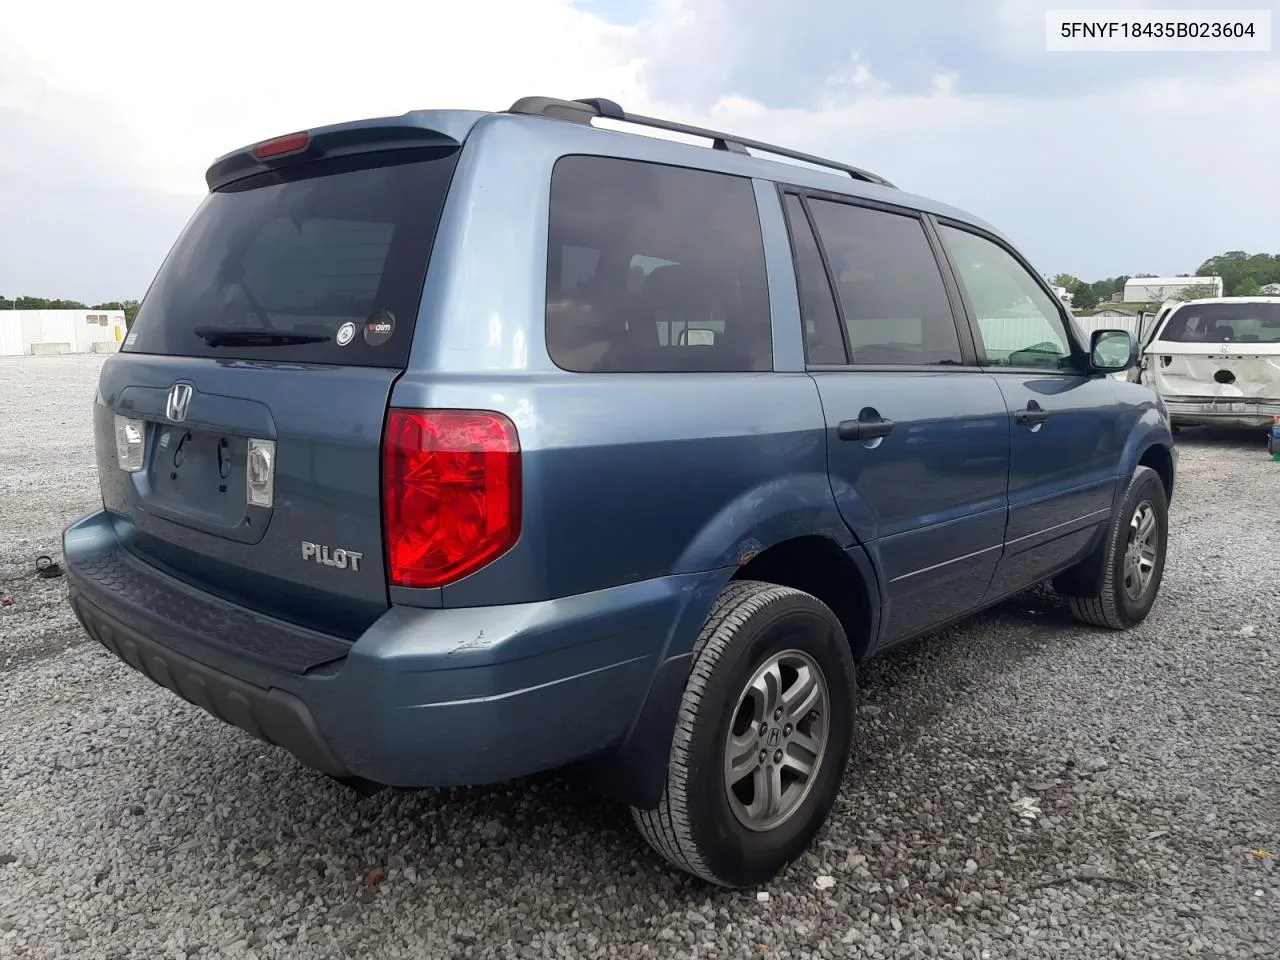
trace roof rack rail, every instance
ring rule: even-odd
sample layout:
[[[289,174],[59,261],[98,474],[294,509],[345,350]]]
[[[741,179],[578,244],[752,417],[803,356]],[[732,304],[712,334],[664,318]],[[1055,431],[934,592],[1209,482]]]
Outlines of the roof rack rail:
[[[722,132],[666,120],[628,113],[616,102],[603,98],[591,98],[572,100],[540,96],[529,96],[517,100],[506,112],[516,114],[537,116],[589,125],[593,119],[602,118],[709,139],[714,149],[748,155],[748,148],[842,172],[856,179],[896,189],[893,183],[867,170],[791,149]]]

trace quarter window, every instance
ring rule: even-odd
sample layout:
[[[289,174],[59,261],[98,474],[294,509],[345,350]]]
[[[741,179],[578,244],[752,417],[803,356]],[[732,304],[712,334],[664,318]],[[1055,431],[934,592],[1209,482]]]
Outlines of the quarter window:
[[[560,368],[576,372],[708,372],[772,370],[772,331],[762,235],[750,180],[711,172],[612,158],[571,155],[557,162],[551,180],[546,321],[548,355]]]
[[[959,273],[975,315],[981,348],[989,365],[1062,369],[1070,364],[1072,354],[1058,303],[1015,257],[998,244],[971,232],[943,224],[939,230]]]
[[[805,333],[805,353],[809,364],[847,364],[848,358],[836,306],[822,257],[801,200],[797,195],[787,195],[785,204],[792,240],[801,310]]]
[[[961,352],[954,318],[938,264],[921,222],[917,217],[824,200],[808,201],[819,238],[824,249],[848,338],[853,365],[905,364],[910,365],[960,364]]]

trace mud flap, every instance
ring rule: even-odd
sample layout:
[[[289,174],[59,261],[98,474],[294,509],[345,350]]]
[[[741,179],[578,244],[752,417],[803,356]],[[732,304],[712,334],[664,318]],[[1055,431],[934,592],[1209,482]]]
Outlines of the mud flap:
[[[666,782],[671,740],[686,681],[692,668],[693,656],[691,652],[667,659],[655,676],[639,718],[629,737],[617,751],[586,765],[583,775],[592,788],[607,797],[643,809],[654,809],[660,802]]]
[[[1105,570],[1107,540],[1111,524],[1110,519],[1107,524],[1100,525],[1094,535],[1094,542],[1086,558],[1073,567],[1053,578],[1052,583],[1054,591],[1060,596],[1082,598],[1096,596],[1101,589]]]

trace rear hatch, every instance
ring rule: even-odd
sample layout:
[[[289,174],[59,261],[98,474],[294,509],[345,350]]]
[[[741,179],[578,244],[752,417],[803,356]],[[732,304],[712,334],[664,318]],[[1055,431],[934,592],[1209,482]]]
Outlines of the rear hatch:
[[[457,158],[459,144],[431,131],[381,124],[362,150],[359,127],[284,138],[264,151],[231,154],[209,170],[211,189],[165,260],[120,351],[104,365],[96,417],[98,457],[105,506],[119,517],[117,527],[131,551],[186,582],[264,613],[337,636],[355,637],[388,607],[381,527],[380,444],[391,385],[406,366],[432,243]]]
[[[1163,329],[1157,330],[1146,354],[1146,372],[1150,383],[1162,396],[1204,400],[1212,405],[1251,400],[1277,401],[1280,397],[1280,300],[1225,300],[1186,304],[1171,312]]]

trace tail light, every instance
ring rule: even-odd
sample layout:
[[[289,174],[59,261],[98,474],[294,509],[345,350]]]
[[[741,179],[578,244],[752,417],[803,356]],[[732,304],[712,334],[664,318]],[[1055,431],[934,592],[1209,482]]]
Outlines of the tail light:
[[[267,159],[301,151],[306,148],[309,142],[309,132],[301,131],[262,142],[252,148],[253,155],[259,159]]]
[[[500,413],[483,411],[391,409],[383,442],[383,513],[389,582],[397,587],[439,587],[473,573],[511,548],[519,537],[521,521],[521,462],[518,436],[514,424]]]
[[[146,427],[145,422],[137,419],[127,418],[117,414],[114,418],[115,435],[118,466],[123,470],[130,473],[136,473],[142,470],[144,460]]]

